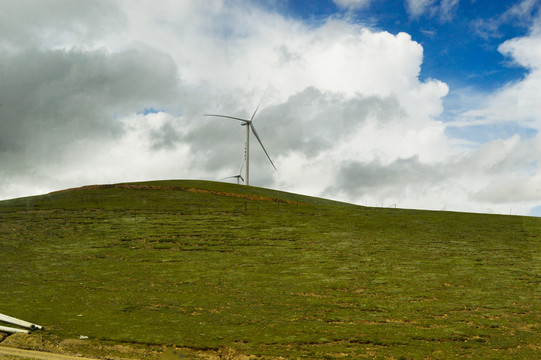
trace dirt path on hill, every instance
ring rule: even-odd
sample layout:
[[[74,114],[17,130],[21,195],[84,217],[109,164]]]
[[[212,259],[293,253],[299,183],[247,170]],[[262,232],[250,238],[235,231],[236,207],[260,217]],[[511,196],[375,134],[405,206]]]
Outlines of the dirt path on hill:
[[[273,198],[256,195],[252,195],[239,193],[230,193],[211,190],[183,187],[170,186],[146,184],[112,184],[110,185],[90,185],[51,192],[51,194],[65,192],[69,191],[84,190],[107,189],[119,189],[142,190],[168,190],[192,192],[210,194],[220,196],[239,198],[250,200],[270,202],[283,203],[298,205],[304,205],[304,203],[299,201],[286,200],[277,198]]]
[[[232,348],[224,347],[217,350],[200,350],[185,348],[168,348],[158,345],[148,345],[126,344],[88,339],[63,339],[49,335],[17,333],[9,336],[0,333],[0,360],[24,360],[28,359],[49,360],[96,360],[100,359],[117,360],[133,360],[137,359],[162,360],[196,359],[209,360],[252,360],[258,357],[253,355],[246,355]]]
[[[10,356],[14,356],[16,358],[25,358],[43,360],[96,360],[92,359],[78,356],[71,356],[51,353],[31,350],[26,350],[15,348],[0,346],[0,359],[4,358],[4,355]]]
[[[139,347],[135,345],[131,346],[114,343],[102,343],[98,341],[86,339],[63,339],[48,335],[34,334],[16,333],[9,336],[0,333],[0,360],[39,359],[81,360],[100,359],[120,360],[139,359],[145,358],[151,360],[159,360],[164,349],[159,348]]]

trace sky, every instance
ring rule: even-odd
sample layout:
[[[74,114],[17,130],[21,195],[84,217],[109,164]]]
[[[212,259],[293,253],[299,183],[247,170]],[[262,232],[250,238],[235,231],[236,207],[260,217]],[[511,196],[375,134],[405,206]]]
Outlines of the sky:
[[[0,0],[0,200],[39,194],[84,185],[166,179],[193,179],[218,180],[238,174],[243,159],[245,130],[236,120],[203,116],[206,112],[248,118],[262,101],[253,123],[277,169],[273,168],[255,139],[251,138],[250,185],[373,206],[541,216],[541,100],[541,17],[539,0],[494,1],[484,0],[250,0],[152,0]]]

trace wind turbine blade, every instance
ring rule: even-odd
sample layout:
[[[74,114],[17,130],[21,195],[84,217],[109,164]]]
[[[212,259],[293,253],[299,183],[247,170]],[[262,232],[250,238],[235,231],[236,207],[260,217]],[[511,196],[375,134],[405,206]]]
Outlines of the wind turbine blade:
[[[265,148],[254,126],[253,127],[253,123],[250,122],[249,125],[250,126],[252,131],[256,138],[259,142],[267,157],[274,168],[276,170],[277,170],[275,166]]]
[[[262,102],[262,101],[264,98],[265,97],[270,85],[266,88],[265,92],[260,100],[260,101],[253,114],[251,118],[250,117],[250,122],[252,121],[256,114]]]
[[[244,183],[244,180],[242,176],[240,175],[233,175],[235,176],[231,176],[220,179],[220,181],[224,181],[223,180],[235,178],[235,179],[240,178]]]
[[[244,119],[235,117],[223,115],[213,114],[204,114],[204,116],[215,117],[219,117],[233,119],[241,121],[245,123],[249,123],[251,121]]]

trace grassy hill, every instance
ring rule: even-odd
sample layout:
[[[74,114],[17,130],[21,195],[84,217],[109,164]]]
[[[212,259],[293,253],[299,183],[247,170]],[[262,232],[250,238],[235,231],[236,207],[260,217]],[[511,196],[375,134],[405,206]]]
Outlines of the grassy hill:
[[[200,349],[227,347],[266,358],[417,358],[537,358],[541,352],[541,285],[541,219],[527,217],[368,208],[287,193],[223,183],[196,181],[164,181],[89,187],[0,202],[0,312],[19,317],[46,326],[48,332],[61,337],[88,337],[123,342],[172,345]]]

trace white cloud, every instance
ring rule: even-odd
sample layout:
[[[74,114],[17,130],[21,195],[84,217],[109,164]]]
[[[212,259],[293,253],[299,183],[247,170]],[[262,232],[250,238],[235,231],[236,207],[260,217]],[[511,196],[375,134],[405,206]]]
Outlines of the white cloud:
[[[483,105],[476,109],[465,112],[457,125],[463,126],[480,124],[487,125],[498,123],[513,123],[526,128],[541,130],[541,104],[538,100],[538,95],[541,91],[541,37],[537,34],[505,41],[499,48],[500,52],[509,57],[519,65],[529,69],[529,73],[520,81],[508,84],[482,100]]]
[[[512,59],[515,63],[528,69],[527,75],[521,80],[511,83],[481,99],[478,108],[464,112],[455,122],[450,122],[448,126],[459,126],[465,129],[471,127],[488,133],[498,128],[505,128],[512,135],[504,140],[498,139],[481,146],[462,161],[461,168],[473,173],[475,168],[479,171],[478,184],[484,184],[471,193],[471,201],[491,204],[506,203],[524,207],[538,205],[541,200],[539,182],[541,175],[541,168],[538,160],[541,156],[541,105],[538,100],[538,95],[541,91],[541,38],[535,28],[529,35],[504,42],[499,48],[500,52]],[[525,128],[527,136],[519,136],[518,132]]]
[[[430,7],[434,4],[435,0],[406,0],[407,9],[409,14],[413,17],[415,18],[420,16],[430,9]]]
[[[517,38],[509,40],[499,46],[499,51],[504,55],[512,57],[515,62],[524,67],[534,71],[539,71],[541,67],[541,33],[535,33],[527,37]]]
[[[452,21],[455,12],[458,7],[459,3],[460,0],[442,0],[440,4],[440,18],[445,21]]]
[[[509,203],[525,201],[528,202],[541,202],[541,177],[538,175],[534,177],[524,178],[509,176],[504,176],[493,179],[488,185],[487,187],[475,194],[473,198],[484,202],[495,203]]]

